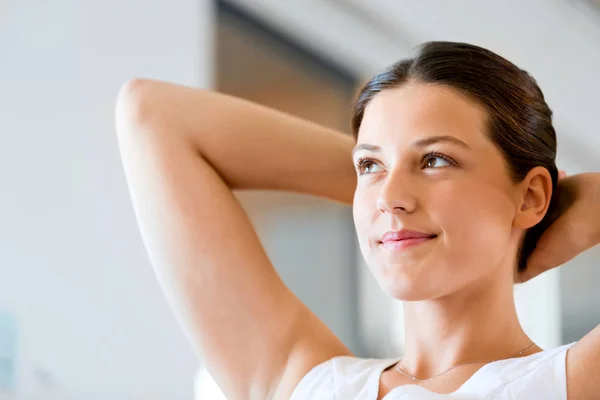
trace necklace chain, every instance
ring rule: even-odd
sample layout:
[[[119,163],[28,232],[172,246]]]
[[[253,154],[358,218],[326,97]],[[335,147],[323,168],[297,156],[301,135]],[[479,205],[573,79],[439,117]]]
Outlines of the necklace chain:
[[[420,379],[403,371],[399,366],[400,362],[396,363],[395,370],[403,375],[410,378],[415,381],[423,382],[424,381],[428,381],[438,377],[458,367],[463,366],[480,363],[488,363],[498,361],[502,359],[497,360],[479,361],[460,364],[454,366],[432,377],[424,379]],[[517,353],[509,358],[513,358],[522,355],[526,351],[533,347],[536,343],[532,343],[532,344],[525,348],[521,350]]]

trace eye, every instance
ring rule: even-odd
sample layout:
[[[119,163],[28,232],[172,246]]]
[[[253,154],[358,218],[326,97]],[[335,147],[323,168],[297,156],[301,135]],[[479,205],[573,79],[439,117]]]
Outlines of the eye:
[[[357,160],[356,165],[356,169],[359,175],[375,173],[373,172],[379,172],[380,167],[374,160],[367,158],[361,158]]]
[[[452,159],[445,155],[440,153],[435,152],[431,152],[424,155],[422,161],[423,168],[428,169],[433,169],[446,167],[451,166],[456,164]]]

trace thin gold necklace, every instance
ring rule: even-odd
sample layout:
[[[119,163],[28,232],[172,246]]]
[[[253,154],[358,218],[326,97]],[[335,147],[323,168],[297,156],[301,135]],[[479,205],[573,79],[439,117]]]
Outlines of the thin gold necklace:
[[[403,375],[412,379],[412,380],[421,382],[428,381],[432,379],[436,378],[458,367],[463,366],[480,363],[488,363],[503,360],[501,359],[496,359],[498,360],[479,361],[460,364],[454,366],[432,377],[424,379],[420,379],[403,371],[402,370],[399,365],[400,361],[396,364],[395,369],[396,370]],[[514,355],[507,358],[513,358],[522,355],[526,351],[533,347],[536,343],[532,343],[532,344],[525,348],[520,351]]]

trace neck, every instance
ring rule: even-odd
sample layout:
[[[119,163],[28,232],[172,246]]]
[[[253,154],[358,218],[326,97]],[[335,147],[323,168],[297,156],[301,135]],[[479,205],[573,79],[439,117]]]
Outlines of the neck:
[[[514,301],[512,276],[504,275],[483,278],[460,291],[438,299],[414,302],[405,302],[404,307],[405,329],[405,353],[401,363],[402,369],[416,376],[432,376],[442,372],[458,364],[481,361],[502,359],[514,356],[532,343],[523,330],[518,320]],[[540,350],[535,346],[522,355],[527,355]]]

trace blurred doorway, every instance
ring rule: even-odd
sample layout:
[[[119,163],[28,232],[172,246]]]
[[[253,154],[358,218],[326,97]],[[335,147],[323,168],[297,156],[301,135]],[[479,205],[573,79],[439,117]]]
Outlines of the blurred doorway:
[[[218,20],[216,40],[216,49],[217,62],[215,75],[216,87],[220,91],[257,102],[342,131],[349,131],[349,121],[350,111],[357,83],[356,79],[322,57],[305,49],[255,18],[222,1],[218,1]]]

